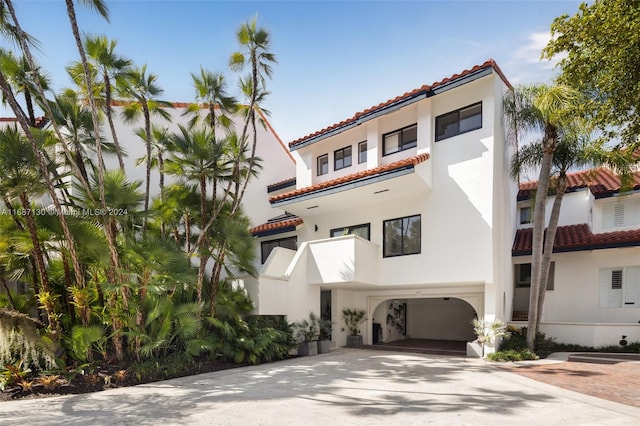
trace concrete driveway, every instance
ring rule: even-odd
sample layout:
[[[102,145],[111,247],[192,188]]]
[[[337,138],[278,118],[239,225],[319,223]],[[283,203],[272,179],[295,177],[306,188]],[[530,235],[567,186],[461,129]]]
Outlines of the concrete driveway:
[[[318,425],[336,424],[371,425],[452,424],[549,425],[554,424],[577,425],[640,425],[640,409],[561,389],[506,372],[483,361],[452,357],[377,351],[340,349],[324,355],[218,372],[96,393],[35,400],[25,400],[0,403],[0,424],[5,425],[122,425],[152,424],[157,425]]]

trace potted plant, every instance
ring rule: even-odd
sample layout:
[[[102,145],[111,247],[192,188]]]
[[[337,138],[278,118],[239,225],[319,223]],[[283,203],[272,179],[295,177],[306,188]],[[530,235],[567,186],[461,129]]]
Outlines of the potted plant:
[[[473,326],[474,331],[477,336],[476,343],[481,345],[481,357],[484,357],[485,353],[485,345],[487,344],[492,345],[497,338],[504,337],[509,337],[510,333],[506,329],[506,327],[502,321],[495,319],[491,322],[484,320],[480,320],[476,318],[471,322]],[[469,354],[469,347],[467,353]]]
[[[350,335],[347,336],[347,347],[361,347],[363,343],[363,339],[360,333],[360,325],[367,319],[365,311],[361,309],[357,309],[343,308],[342,313],[343,319],[347,328],[349,331]]]
[[[319,332],[318,349],[318,353],[328,353],[330,350],[332,327],[333,323],[328,319],[324,319],[320,318],[317,321]]]
[[[301,356],[310,356],[318,354],[318,344],[319,330],[317,316],[312,312],[310,312],[309,319],[305,319],[295,323],[293,325],[296,332],[296,336],[299,340],[298,353]]]

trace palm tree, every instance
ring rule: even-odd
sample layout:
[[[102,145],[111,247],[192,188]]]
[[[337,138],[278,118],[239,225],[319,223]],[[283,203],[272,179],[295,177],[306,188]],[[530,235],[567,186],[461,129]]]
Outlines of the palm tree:
[[[119,144],[113,120],[111,107],[113,91],[113,82],[123,77],[126,69],[131,65],[131,61],[116,54],[115,50],[117,43],[115,40],[108,40],[106,36],[97,36],[95,37],[85,37],[85,44],[87,52],[93,64],[101,72],[105,101],[103,107],[111,132],[121,170],[124,170],[123,153]]]
[[[201,113],[201,109],[206,108],[208,111],[206,122],[212,130],[214,139],[217,125],[221,124],[223,128],[228,129],[233,125],[229,114],[233,114],[237,108],[237,101],[232,97],[227,94],[226,84],[224,74],[211,72],[201,67],[199,76],[191,72],[191,75],[196,93],[196,99],[197,103],[190,104],[183,115],[191,115],[192,118],[189,123],[190,128],[196,125],[202,117]]]
[[[549,86],[543,85],[533,85],[514,88],[505,96],[504,104],[510,135],[521,134],[527,131],[539,131],[542,135],[540,142],[541,157],[539,163],[539,176],[534,204],[534,210],[532,240],[532,265],[527,336],[527,345],[533,352],[535,348],[535,340],[539,324],[539,306],[540,294],[546,287],[546,280],[547,276],[543,274],[543,261],[544,249],[543,245],[545,226],[546,202],[554,154],[557,150],[561,134],[567,129],[573,127],[576,115],[572,114],[580,102],[580,94],[572,88],[562,85]],[[521,157],[518,161],[523,161]]]
[[[18,58],[14,56],[12,52],[0,48],[0,65],[16,93],[22,93],[24,98],[30,125],[36,127],[36,120],[34,106],[33,93],[38,93],[32,80],[34,78],[38,78],[40,86],[45,90],[49,90],[49,80],[47,76],[43,74],[41,70],[37,72],[33,72],[30,67],[28,62],[24,56]]]
[[[40,279],[39,298],[46,301],[43,306],[47,314],[51,330],[55,333],[59,328],[55,308],[53,302],[53,296],[43,252],[35,221],[35,216],[30,199],[30,195],[38,196],[45,192],[46,188],[42,183],[42,173],[38,168],[34,153],[30,150],[25,140],[16,127],[7,127],[0,131],[0,191],[8,197],[18,199],[22,208],[21,212],[26,222],[32,246],[33,256]]]
[[[200,222],[201,232],[205,232],[206,225],[210,219],[210,211],[207,207],[207,188],[208,182],[216,183],[225,172],[225,144],[217,142],[213,137],[213,132],[207,128],[199,129],[190,129],[179,125],[180,133],[173,135],[172,141],[175,151],[166,162],[166,171],[171,174],[184,177],[188,181],[197,182],[199,187],[200,201]],[[193,248],[199,250],[200,263],[197,284],[197,302],[202,301],[202,291],[206,267],[210,254],[207,235],[200,236],[198,246]]]
[[[145,191],[144,210],[147,211],[149,207],[150,181],[152,158],[152,147],[151,114],[158,115],[168,121],[170,121],[170,115],[165,108],[171,107],[171,104],[155,99],[164,91],[156,84],[157,76],[154,74],[148,74],[146,64],[141,67],[129,69],[124,78],[118,82],[118,93],[122,96],[129,99],[133,99],[135,101],[125,105],[123,113],[126,122],[132,122],[137,120],[142,114],[144,121],[144,137],[146,148],[146,168]]]

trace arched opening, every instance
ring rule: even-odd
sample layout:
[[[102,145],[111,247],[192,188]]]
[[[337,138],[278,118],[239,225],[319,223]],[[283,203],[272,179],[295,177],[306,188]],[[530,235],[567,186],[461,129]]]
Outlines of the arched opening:
[[[385,300],[376,307],[373,314],[373,320],[372,341],[374,345],[420,349],[435,348],[447,352],[461,353],[465,352],[466,343],[476,338],[471,322],[477,316],[477,312],[469,302],[456,297],[434,297],[430,298],[398,298]]]

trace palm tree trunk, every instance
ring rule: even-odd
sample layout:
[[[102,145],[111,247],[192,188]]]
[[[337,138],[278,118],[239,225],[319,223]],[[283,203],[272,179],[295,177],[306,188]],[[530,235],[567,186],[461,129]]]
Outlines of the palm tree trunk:
[[[539,329],[539,325],[542,317],[551,262],[551,258],[558,224],[562,201],[567,187],[566,179],[566,175],[561,174],[558,179],[555,198],[550,217],[549,223],[547,229],[542,260],[541,289],[538,296],[538,313],[537,318],[538,324],[535,329]]]
[[[112,116],[111,102],[112,100],[112,88],[109,76],[107,72],[104,73],[105,91],[105,112],[112,136],[119,164],[121,171],[125,172],[125,166],[124,166],[122,150],[119,143]]]
[[[207,263],[208,263],[208,257],[205,253],[205,250],[208,243],[208,239],[205,234],[204,238],[199,238],[199,246],[197,247],[199,250],[199,265],[197,281],[197,301],[199,304],[202,300],[202,292],[204,285],[204,281]],[[206,198],[207,194],[206,177],[202,174],[200,177],[200,201],[201,227],[203,234],[207,222],[206,213]]]
[[[538,317],[538,308],[539,294],[541,290],[542,264],[543,246],[546,212],[546,201],[553,155],[557,142],[557,133],[555,127],[548,126],[543,137],[543,156],[541,164],[535,199],[532,238],[532,264],[528,319],[527,340],[527,346],[531,351],[535,351],[535,342],[537,333]]]
[[[25,214],[25,219],[33,247],[33,254],[41,284],[41,291],[51,295],[51,288],[41,247],[38,237],[34,217],[31,211],[31,206],[26,193],[22,192],[19,197]],[[43,306],[47,314],[47,320],[55,338],[59,325],[56,319],[55,307],[52,302],[52,298],[48,298],[48,302]]]
[[[100,134],[100,125],[96,103],[93,94],[92,81],[87,59],[81,39],[78,27],[73,0],[66,0],[67,11],[77,48],[81,58],[87,87],[89,104],[92,118],[95,142],[98,159],[98,172],[100,207],[106,211],[106,206],[104,182],[104,175],[105,169]],[[103,218],[105,229],[105,234],[109,250],[111,263],[114,269],[118,270],[120,262],[115,240],[108,229],[108,217]]]
[[[6,280],[4,277],[0,275],[0,283],[4,288],[6,292],[7,296],[7,298],[13,310],[17,310],[17,308],[12,296]]]
[[[24,90],[24,94],[25,102],[30,123],[32,127],[36,127],[36,122],[35,113],[33,105],[33,101],[30,92],[26,87]]]

